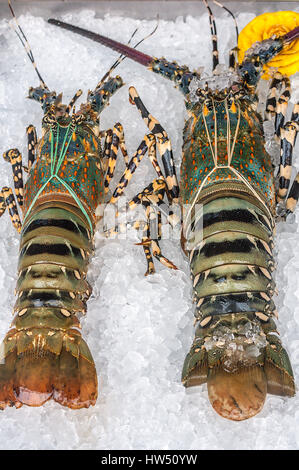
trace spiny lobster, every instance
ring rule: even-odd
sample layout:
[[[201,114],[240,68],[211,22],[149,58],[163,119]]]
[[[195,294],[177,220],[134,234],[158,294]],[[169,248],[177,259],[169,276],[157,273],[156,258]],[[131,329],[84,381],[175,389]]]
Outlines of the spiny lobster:
[[[293,373],[288,356],[279,339],[274,318],[276,311],[272,298],[274,291],[273,233],[275,225],[277,203],[280,202],[280,219],[294,211],[299,194],[299,174],[289,190],[293,148],[299,126],[299,106],[295,105],[290,121],[285,123],[287,105],[290,95],[290,81],[277,72],[273,77],[266,106],[266,115],[275,119],[275,133],[281,144],[280,166],[277,191],[271,159],[265,148],[261,114],[257,110],[257,86],[265,65],[286,46],[299,37],[299,27],[280,37],[273,37],[254,44],[246,53],[242,62],[238,65],[234,49],[229,54],[229,70],[219,71],[216,26],[210,7],[204,0],[208,9],[213,46],[213,77],[205,80],[197,71],[193,72],[186,66],[149,56],[111,39],[55,19],[47,20],[51,23],[91,39],[113,49],[172,81],[184,96],[189,117],[184,126],[180,189],[180,204],[189,206],[188,215],[183,222],[182,239],[183,250],[189,258],[196,307],[195,314],[197,326],[194,341],[183,366],[182,381],[186,387],[199,385],[207,382],[209,398],[213,407],[221,416],[234,420],[243,420],[253,416],[262,409],[267,393],[291,397],[295,392]]]
[[[101,205],[107,202],[108,193],[115,169],[118,150],[122,151],[126,168],[110,199],[111,205],[117,202],[142,159],[147,152],[158,176],[128,203],[129,210],[140,203],[151,219],[151,204],[164,198],[164,192],[175,195],[178,190],[169,139],[163,128],[147,111],[134,88],[130,88],[130,101],[140,107],[148,116],[148,125],[151,130],[144,138],[130,161],[127,153],[122,126],[118,123],[111,130],[99,131],[99,115],[108,104],[110,98],[124,83],[119,76],[111,77],[110,73],[124,57],[119,58],[93,90],[88,92],[87,100],[76,113],[74,104],[83,91],[78,91],[68,105],[61,104],[62,94],[58,95],[48,88],[35,64],[33,54],[22,29],[19,25],[9,2],[10,9],[16,23],[15,31],[23,45],[40,81],[40,86],[29,89],[29,97],[41,104],[43,112],[41,139],[37,139],[35,128],[31,125],[27,128],[28,142],[28,167],[23,166],[21,153],[16,149],[11,149],[4,153],[4,159],[11,163],[16,197],[23,216],[21,221],[12,188],[4,187],[0,192],[0,216],[8,209],[13,225],[21,235],[16,293],[17,299],[14,309],[15,314],[11,327],[2,344],[0,368],[0,409],[10,406],[19,407],[23,405],[39,406],[51,398],[63,405],[75,409],[94,405],[97,398],[97,375],[93,359],[88,347],[81,335],[80,316],[86,312],[86,303],[91,293],[91,287],[86,279],[88,264],[94,249],[93,238],[97,222],[102,218]],[[157,240],[143,245],[149,269],[153,270],[152,247],[154,256],[169,267],[176,268],[162,254]],[[156,155],[156,143],[162,156],[166,177],[162,173]],[[142,226],[146,235],[149,230],[149,221],[136,221],[138,227]],[[28,174],[27,183],[23,185],[23,168]]]

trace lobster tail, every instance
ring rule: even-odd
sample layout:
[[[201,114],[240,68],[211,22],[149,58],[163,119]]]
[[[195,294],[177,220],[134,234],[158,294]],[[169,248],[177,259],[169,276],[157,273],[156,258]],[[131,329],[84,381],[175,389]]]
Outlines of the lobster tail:
[[[17,298],[14,308],[15,315],[11,329],[5,337],[2,348],[2,360],[0,364],[0,408],[14,405],[18,407],[24,404],[31,406],[39,406],[51,398],[65,406],[75,409],[94,405],[97,397],[97,377],[94,362],[88,347],[81,335],[78,315],[85,313],[87,300],[92,290],[86,280],[86,274],[89,256],[93,248],[90,234],[79,209],[62,202],[58,203],[49,203],[38,206],[23,227],[19,263],[19,275],[16,288]]]
[[[186,231],[196,307],[195,313],[197,324],[194,342],[184,364],[182,380],[186,387],[207,383],[210,401],[213,407],[221,416],[234,420],[242,420],[252,417],[262,409],[267,393],[290,397],[295,394],[294,380],[289,358],[279,339],[274,318],[276,314],[272,297],[275,287],[271,274],[274,266],[272,251],[273,246],[271,222],[261,207],[245,199],[230,197],[223,197],[206,203],[202,211],[190,221]],[[192,226],[194,235],[189,234]]]
[[[183,382],[186,387],[195,386],[207,383],[210,402],[217,413],[226,418],[234,420],[245,420],[255,415],[262,409],[267,393],[282,396],[292,396],[296,393],[291,366],[287,353],[281,345],[277,337],[273,335],[265,336],[266,347],[258,351],[257,344],[249,346],[250,341],[240,338],[231,339],[231,345],[227,344],[227,348],[223,348],[223,339],[218,338],[213,345],[208,336],[200,344],[197,339],[186,358],[183,371]],[[273,337],[275,341],[275,348],[273,342]]]
[[[3,355],[0,367],[0,409],[10,406],[20,407],[24,404],[31,406],[40,406],[51,398],[63,405],[73,409],[85,407],[95,404],[97,396],[97,377],[94,363],[88,347],[77,330],[70,330],[66,332],[55,332],[49,329],[36,329],[28,331],[21,331],[13,330],[8,333],[3,344]]]

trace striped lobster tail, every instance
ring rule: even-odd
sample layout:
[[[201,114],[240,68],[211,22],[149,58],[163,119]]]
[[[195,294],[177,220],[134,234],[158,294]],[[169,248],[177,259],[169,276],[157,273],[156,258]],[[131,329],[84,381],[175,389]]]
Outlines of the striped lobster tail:
[[[92,290],[85,278],[89,257],[93,249],[89,227],[80,209],[72,204],[52,202],[37,205],[24,225],[21,236],[19,263],[19,273],[16,291],[17,299],[14,309],[15,315],[11,329],[6,336],[4,342],[0,382],[5,385],[0,389],[0,402],[7,403],[8,396],[15,406],[27,405],[38,406],[52,397],[56,401],[71,408],[78,408],[95,404],[97,396],[97,377],[94,363],[87,345],[81,336],[78,314],[86,312],[86,302]]]
[[[192,215],[186,229],[188,243],[187,248],[189,256],[196,308],[195,312],[197,327],[193,344],[184,364],[182,379],[186,387],[208,383],[209,398],[213,406],[221,415],[231,419],[241,420],[243,412],[246,418],[257,413],[262,407],[267,393],[291,396],[295,394],[293,375],[288,355],[281,345],[273,318],[276,314],[272,296],[275,290],[272,274],[274,269],[273,254],[272,225],[266,212],[252,202],[235,197],[220,197],[204,204],[203,209]],[[234,417],[236,403],[238,411]],[[219,400],[223,396],[227,399]]]

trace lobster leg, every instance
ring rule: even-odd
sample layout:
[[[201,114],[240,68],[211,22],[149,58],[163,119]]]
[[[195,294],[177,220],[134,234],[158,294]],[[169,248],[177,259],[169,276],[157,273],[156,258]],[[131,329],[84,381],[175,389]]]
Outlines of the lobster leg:
[[[141,204],[143,205],[146,211],[147,218],[148,222],[150,218],[147,212],[147,208],[149,204],[154,205],[158,207],[157,214],[159,219],[161,212],[159,208],[159,204],[163,203],[163,199],[165,194],[166,184],[164,179],[154,179],[149,185],[131,199],[122,210],[118,211],[116,215],[118,217],[125,213],[129,211],[135,210],[138,205]],[[119,232],[123,233],[128,226],[133,226],[133,228],[137,230],[142,227],[144,233],[146,229],[146,224],[144,220],[136,220],[132,223],[119,223],[115,230],[106,231],[106,233],[115,234]],[[158,236],[160,236],[160,232],[158,228]]]
[[[285,137],[291,136],[290,137],[291,142],[286,141],[286,146],[291,156],[295,144],[297,135],[299,128],[299,104],[297,103],[294,107],[293,112],[291,118],[290,127],[291,127],[290,134]],[[299,196],[299,172],[298,172],[293,182],[290,190],[286,200],[286,210],[287,214],[294,212]]]
[[[157,139],[158,148],[161,155],[166,177],[167,184],[171,198],[176,202],[178,201],[179,187],[177,180],[170,140],[165,130],[161,125],[147,110],[134,87],[130,87],[129,92],[130,100],[131,104],[136,105],[145,123],[151,132]],[[151,162],[155,165],[153,161]]]
[[[275,115],[275,134],[279,139],[281,130],[283,127],[287,110],[288,104],[290,97],[290,87],[291,87],[289,78],[284,76],[285,88],[283,92],[280,96],[277,103]]]
[[[292,157],[294,145],[299,128],[299,124],[294,121],[289,121],[281,130],[281,158],[279,174],[279,186],[277,199],[280,201],[286,198],[290,182],[291,173],[292,169]]]
[[[6,208],[8,208],[11,220],[13,225],[19,233],[21,231],[22,225],[19,215],[14,195],[12,189],[4,186],[0,192],[0,217],[4,212]]]
[[[6,207],[5,199],[2,189],[0,192],[0,217],[2,216],[5,211]]]
[[[154,267],[150,249],[151,248],[154,256],[163,264],[171,268],[176,269],[175,265],[162,255],[157,238],[153,239],[150,236],[150,220],[153,219],[153,205],[160,206],[163,202],[164,194],[166,191],[170,201],[178,201],[179,189],[175,169],[169,136],[161,125],[147,110],[134,87],[130,87],[129,92],[129,97],[131,104],[136,105],[144,121],[151,133],[145,136],[134,155],[130,161],[113,194],[110,203],[115,204],[125,189],[146,152],[159,178],[154,180],[140,193],[131,200],[128,205],[128,209],[133,209],[137,204],[141,203],[145,208],[147,219],[147,223],[143,230],[143,234],[142,243],[148,265],[147,274],[154,272]],[[113,148],[113,143],[111,143],[111,163],[108,168],[108,182],[107,190],[114,171],[117,149],[117,147]],[[157,145],[161,156],[166,177],[164,177],[159,165],[156,154],[156,147]],[[159,207],[157,211],[158,225],[158,233],[161,225],[161,213]],[[134,225],[136,228],[140,226],[138,220]],[[125,229],[119,226],[116,231]],[[169,218],[173,215],[170,211]]]
[[[143,235],[141,245],[143,246],[148,266],[145,276],[154,273],[155,271],[152,255],[162,264],[167,267],[176,270],[177,268],[173,263],[162,254],[158,240],[161,239],[161,212],[159,207],[163,202],[165,190],[165,185],[164,180],[158,180],[153,181],[145,190],[140,193],[132,200],[133,204],[140,202],[145,209],[146,219],[146,224],[143,231]],[[153,229],[153,223],[155,223],[155,227]]]
[[[37,143],[37,135],[35,127],[33,125],[29,125],[26,130],[28,142],[28,147],[27,145],[28,151],[28,167],[27,169],[28,173],[29,173],[33,164],[35,160],[35,151]]]
[[[145,135],[137,150],[130,161],[113,193],[110,203],[115,204],[121,195],[122,195],[125,188],[128,184],[141,161],[144,155],[148,152],[150,152],[151,147],[155,144],[155,138],[152,133],[147,135]]]
[[[103,153],[103,157],[109,159],[110,154],[110,150],[112,141],[112,129],[109,129],[105,131],[101,133],[100,132],[100,137],[105,137],[104,144]]]
[[[105,156],[109,156],[107,173],[106,174],[104,185],[105,190],[105,194],[107,194],[111,180],[114,175],[118,150],[120,148],[122,152],[125,162],[127,168],[128,164],[128,156],[125,143],[124,136],[123,127],[120,123],[116,123],[112,130],[107,131],[104,148],[104,152]]]
[[[155,269],[151,252],[152,249],[153,254],[158,260],[162,262],[157,255],[157,253],[162,254],[158,243],[158,239],[161,239],[161,213],[159,209],[156,214],[152,208],[150,203],[146,209],[146,212],[148,219],[146,238],[141,240],[144,242],[143,247],[146,258],[148,262],[148,268],[144,276],[155,273]],[[157,224],[157,238],[153,239],[151,231],[151,220],[154,219]],[[158,247],[158,253],[155,248]],[[146,245],[149,243],[150,241],[150,245]]]
[[[280,142],[281,151],[280,151],[279,184],[277,195],[277,201],[279,202],[286,199],[291,179],[293,150],[298,132],[298,114],[299,104],[295,104],[291,119],[291,120],[285,124],[284,123],[290,96],[290,80],[285,76],[278,72],[276,72],[270,85],[269,94],[266,104],[266,118],[274,120],[275,134],[276,137]],[[277,95],[283,84],[285,88],[278,100]]]
[[[238,65],[237,58],[237,48],[234,48],[229,51],[229,69],[230,71],[234,71],[236,70]]]
[[[288,77],[284,76],[279,72],[276,72],[274,75],[270,85],[267,99],[266,104],[265,115],[268,120],[274,119],[275,123],[275,131],[276,135],[279,135],[279,127],[278,122],[281,122],[281,116],[280,119],[277,116],[278,112],[280,112],[278,109],[278,94],[281,89],[283,84],[285,85],[285,89],[289,89],[289,85],[290,83]],[[279,99],[282,103],[284,96],[284,92]],[[280,104],[280,110],[281,108],[281,103]],[[283,122],[280,124],[283,125]],[[289,94],[288,97],[289,99]]]
[[[147,219],[147,222],[143,230],[142,242],[140,243],[142,244],[147,263],[147,271],[145,272],[145,276],[155,273],[155,269],[152,255],[151,250],[151,244],[152,240],[150,240],[151,236],[151,215],[152,217],[151,210],[151,206],[149,201],[143,201],[142,204],[144,206]],[[159,220],[158,222],[158,230],[160,229]],[[159,214],[161,216],[160,211]],[[159,219],[161,218],[160,216]]]
[[[164,179],[159,178],[152,181],[147,187],[128,202],[124,211],[133,210],[140,204],[145,208],[146,221],[142,220],[138,220],[131,223],[120,223],[113,229],[106,231],[106,235],[114,235],[118,233],[124,233],[127,227],[131,225],[137,230],[142,227],[143,232],[142,237],[142,242],[137,244],[144,246],[143,247],[146,258],[148,267],[145,275],[147,275],[155,272],[151,251],[152,250],[153,256],[166,266],[173,269],[177,269],[175,265],[172,262],[162,255],[158,241],[161,237],[161,213],[160,206],[162,205],[166,189],[166,184]],[[157,222],[155,228],[154,238],[152,238],[153,226],[153,221]],[[118,218],[121,214],[121,210],[117,215]]]
[[[299,195],[299,172],[298,172],[289,192],[289,194],[286,201],[286,207],[287,213],[292,213],[295,211],[296,205],[298,201]]]
[[[146,217],[147,220],[144,232],[146,231],[146,241],[143,237],[142,243],[143,247],[148,246],[148,249],[152,251],[153,256],[164,265],[172,269],[177,269],[175,265],[169,260],[163,256],[158,242],[161,238],[161,211],[160,207],[163,203],[164,195],[166,188],[164,180],[156,179],[134,198],[129,206],[131,209],[136,204],[141,203],[145,209]],[[145,275],[155,272],[153,268],[150,272],[146,271]],[[153,229],[153,222],[155,223],[155,227]]]
[[[158,177],[166,182],[166,190],[169,200],[173,202],[178,202],[179,188],[173,158],[170,140],[166,132],[159,122],[147,110],[134,87],[130,87],[129,92],[129,97],[131,104],[136,105],[145,123],[151,132],[151,134],[146,135],[140,145],[137,151],[129,163],[118,185],[115,190],[112,198],[110,202],[115,203],[129,182],[133,174],[148,149],[148,156],[156,172]],[[148,198],[151,193],[155,194],[157,192],[153,188],[156,181],[155,179],[144,191],[135,197],[132,201],[139,197],[142,199],[144,194]],[[165,175],[165,179],[158,162],[156,155],[156,142],[162,159]],[[173,215],[170,211],[169,216],[169,222],[173,224],[171,216]],[[167,260],[167,265],[172,264]],[[160,250],[155,250],[156,254]],[[160,259],[165,259],[162,255]],[[159,201],[163,200],[163,195],[162,197]]]
[[[155,269],[153,260],[149,246],[143,245],[143,248],[147,263],[147,269],[145,273],[145,276],[156,273],[155,272]],[[145,241],[145,239],[142,239],[142,241]]]
[[[20,206],[24,205],[23,204],[23,184],[22,161],[22,156],[18,149],[11,149],[7,151],[3,155],[4,160],[9,162],[12,166],[14,184],[17,200]]]

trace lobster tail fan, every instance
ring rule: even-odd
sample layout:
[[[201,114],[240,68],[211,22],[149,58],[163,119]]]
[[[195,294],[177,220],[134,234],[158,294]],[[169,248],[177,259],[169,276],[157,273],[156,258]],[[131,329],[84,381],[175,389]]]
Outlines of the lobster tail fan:
[[[261,365],[254,361],[249,366],[242,363],[242,361],[236,361],[233,368],[229,367],[226,355],[216,350],[209,352],[195,342],[187,356],[183,367],[182,382],[187,387],[196,386],[207,383],[210,402],[217,413],[225,418],[238,421],[247,419],[258,413],[262,408],[266,398],[267,392],[267,378]]]
[[[295,386],[292,368],[287,351],[283,347],[279,340],[275,335],[271,335],[270,342],[266,347],[264,368],[267,379],[268,389],[268,393],[281,396],[295,396]]]
[[[75,357],[71,352],[64,348],[61,352],[59,360],[59,372],[55,378],[53,384],[53,399],[62,405],[73,409],[77,409],[90,406],[91,405],[95,405],[97,397],[97,379],[96,370],[93,361],[88,360],[82,352],[82,346],[89,351],[85,342],[81,343],[81,352],[79,357]]]
[[[227,372],[222,365],[216,366],[209,370],[208,378],[207,382],[208,388],[209,399],[213,407],[218,414],[225,418],[237,421],[244,420],[254,416],[262,410],[267,394],[267,379],[262,367],[256,364],[250,367],[243,367],[234,372]]]
[[[16,347],[15,347],[4,356],[6,357],[1,356],[0,371],[0,409],[3,410],[7,406],[14,406],[18,408],[22,406],[22,404],[17,397],[14,390],[15,384],[15,370],[16,366],[17,354]],[[4,349],[4,345],[2,343],[2,349]]]
[[[135,49],[131,47],[96,33],[87,30],[83,28],[66,23],[62,21],[50,18],[48,21],[51,24],[58,26],[62,28],[76,33],[80,35],[88,38],[103,45],[120,53],[145,66],[149,66],[154,58]]]
[[[88,407],[95,404],[97,397],[97,375],[93,360],[87,345],[78,332],[74,330],[67,333],[49,331],[45,332],[37,329],[29,332],[13,330],[7,335],[2,346],[2,359],[0,365],[0,409],[10,406],[20,407],[24,404],[30,406],[40,406],[51,398],[63,405],[73,409]]]
[[[58,367],[58,362],[53,354],[46,352],[42,357],[34,354],[18,355],[16,359],[15,368],[14,392],[20,403],[32,406],[39,406],[45,403],[52,395],[52,380]]]
[[[287,396],[291,397],[295,395],[295,387],[294,378],[285,371],[274,364],[270,361],[266,361],[265,366],[265,372],[267,379],[267,390],[269,394],[281,396]]]
[[[182,382],[185,387],[188,387],[201,385],[207,382],[208,368],[208,355],[205,348],[197,347],[195,343],[187,355],[185,359],[183,368],[182,373]]]
[[[213,407],[218,414],[225,418],[237,421],[245,420],[259,413],[263,407],[267,393],[282,396],[295,396],[295,387],[292,369],[287,352],[282,346],[276,335],[268,335],[268,341],[266,346],[257,360],[243,362],[241,356],[231,363],[228,356],[214,349],[212,354],[207,352],[204,347],[199,347],[198,343],[193,346],[187,356],[183,368],[182,381],[186,387],[197,386],[207,382],[209,398]]]

